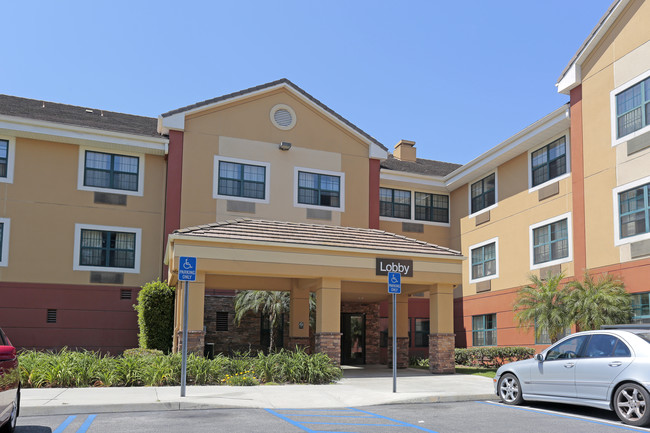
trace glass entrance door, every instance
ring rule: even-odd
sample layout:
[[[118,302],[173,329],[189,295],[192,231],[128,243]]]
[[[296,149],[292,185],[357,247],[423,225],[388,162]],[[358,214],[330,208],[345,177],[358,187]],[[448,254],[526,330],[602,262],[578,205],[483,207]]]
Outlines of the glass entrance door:
[[[341,320],[342,343],[341,356],[341,364],[348,365],[365,364],[365,314],[355,313],[341,313]]]

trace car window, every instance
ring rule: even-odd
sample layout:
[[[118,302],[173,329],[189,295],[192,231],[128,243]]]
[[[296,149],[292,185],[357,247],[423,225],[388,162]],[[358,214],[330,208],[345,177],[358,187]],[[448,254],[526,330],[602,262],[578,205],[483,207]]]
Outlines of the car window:
[[[611,335],[601,334],[597,334],[591,336],[585,352],[585,357],[592,358],[598,358],[614,356],[615,348],[619,340],[615,337]],[[620,343],[624,346],[626,345]]]
[[[580,336],[573,337],[558,344],[549,349],[546,355],[546,360],[567,359],[577,358],[581,353],[583,347],[589,336],[582,335]]]
[[[7,342],[2,330],[1,328],[0,330],[0,345],[7,345]]]
[[[635,332],[635,334],[647,342],[650,343],[650,332]]]
[[[613,356],[618,357],[631,357],[631,353],[630,350],[625,343],[624,344],[621,340],[617,339],[618,341],[615,347]]]

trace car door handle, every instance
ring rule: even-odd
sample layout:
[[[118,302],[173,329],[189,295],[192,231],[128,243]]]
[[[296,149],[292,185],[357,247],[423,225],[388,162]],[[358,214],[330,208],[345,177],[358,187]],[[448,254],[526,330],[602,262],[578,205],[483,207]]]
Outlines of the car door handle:
[[[611,367],[617,367],[622,365],[622,362],[620,361],[614,361],[607,364]]]
[[[565,363],[564,366],[566,368],[570,368],[574,367],[575,363]]]

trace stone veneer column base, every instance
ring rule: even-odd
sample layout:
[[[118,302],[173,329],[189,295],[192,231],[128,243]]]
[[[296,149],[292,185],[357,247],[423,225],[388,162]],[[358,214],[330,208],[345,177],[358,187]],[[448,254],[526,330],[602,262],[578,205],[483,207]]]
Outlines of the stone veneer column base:
[[[341,362],[341,332],[324,332],[322,333],[316,333],[315,338],[315,352],[320,353],[324,353],[330,357],[334,365],[340,366]]]
[[[409,364],[409,346],[408,348],[409,341],[409,337],[397,337],[397,368],[407,368]],[[392,347],[393,343],[392,336],[389,336],[388,341],[388,346],[387,351],[388,355],[387,362],[389,368],[392,368],[393,356],[392,351]]]
[[[455,344],[455,334],[451,333],[447,334],[440,333],[438,334],[429,334],[429,369],[431,373],[440,373],[451,374],[455,373],[455,356],[454,352]]]
[[[188,333],[188,353],[194,353],[195,355],[203,357],[205,348],[205,332],[201,331],[191,330]],[[177,335],[177,347],[175,348],[175,352],[180,353],[182,352],[183,336],[183,332],[179,331]]]
[[[309,337],[289,337],[288,341],[288,345],[287,349],[290,350],[295,350],[296,347],[298,347],[305,350],[306,353],[310,353],[310,341]]]

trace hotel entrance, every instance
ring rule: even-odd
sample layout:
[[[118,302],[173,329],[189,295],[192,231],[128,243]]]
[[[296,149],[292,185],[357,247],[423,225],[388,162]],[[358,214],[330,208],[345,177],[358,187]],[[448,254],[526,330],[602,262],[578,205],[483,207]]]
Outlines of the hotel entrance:
[[[366,363],[366,353],[365,340],[366,330],[366,316],[362,313],[342,313],[341,316],[341,363],[345,365],[358,365]]]

